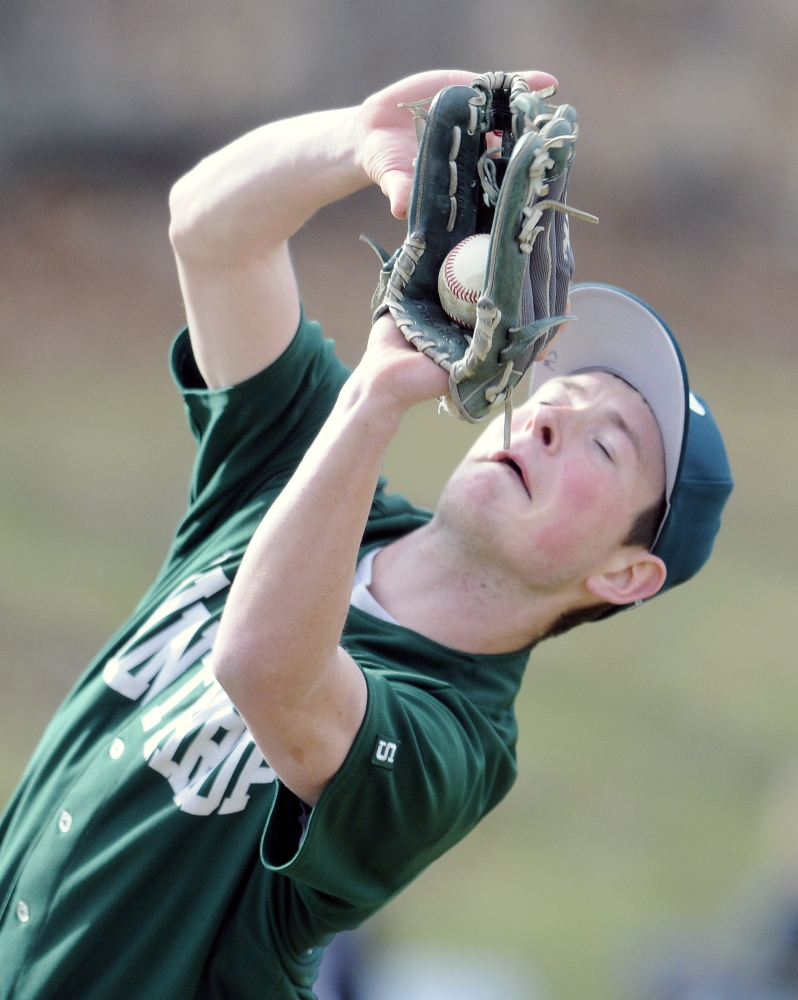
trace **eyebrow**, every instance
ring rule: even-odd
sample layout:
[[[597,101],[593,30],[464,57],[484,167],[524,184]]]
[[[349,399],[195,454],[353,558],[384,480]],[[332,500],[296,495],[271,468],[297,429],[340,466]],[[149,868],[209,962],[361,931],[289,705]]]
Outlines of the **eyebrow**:
[[[619,412],[611,410],[608,415],[610,422],[627,436],[631,442],[635,451],[639,464],[643,465],[643,450],[641,440],[639,436],[626,422]]]
[[[587,395],[587,389],[583,384],[571,378],[565,377],[561,377],[556,380],[559,384],[583,398]]]
[[[610,423],[626,435],[634,448],[638,461],[642,466],[644,459],[642,442],[639,436],[628,424],[620,413],[613,409],[608,412],[607,416]],[[560,383],[568,390],[584,399],[588,394],[586,387],[582,383],[570,378],[564,377],[559,379]]]

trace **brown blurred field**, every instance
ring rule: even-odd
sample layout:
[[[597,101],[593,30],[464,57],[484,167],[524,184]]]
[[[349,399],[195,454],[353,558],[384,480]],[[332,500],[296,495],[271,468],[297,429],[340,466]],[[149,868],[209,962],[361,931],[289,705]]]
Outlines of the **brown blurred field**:
[[[168,182],[183,166],[237,129],[277,113],[355,99],[394,76],[440,61],[473,63],[478,69],[533,62],[559,73],[563,98],[579,106],[584,131],[570,202],[602,216],[600,227],[573,225],[578,277],[626,286],[664,313],[682,343],[695,389],[708,399],[725,433],[737,485],[712,562],[699,579],[644,608],[543,645],[535,652],[519,702],[522,730],[519,785],[492,817],[389,907],[380,924],[384,936],[491,951],[538,971],[552,999],[599,1000],[617,995],[621,957],[644,935],[682,920],[694,927],[761,857],[760,816],[764,790],[784,763],[798,757],[798,656],[796,652],[798,441],[796,422],[798,275],[798,90],[792,69],[798,49],[798,16],[787,2],[767,0],[763,17],[712,0],[501,3],[491,13],[465,3],[459,28],[446,30],[443,7],[388,6],[345,3],[337,13],[273,2],[264,14],[248,3],[190,12],[175,1],[163,7],[82,3],[74,20],[30,3],[17,4],[15,28],[1,37],[0,97],[9,111],[0,156],[7,169],[0,193],[0,672],[0,799],[7,798],[49,716],[90,657],[132,608],[160,563],[185,499],[193,447],[166,369],[167,347],[183,316],[166,235]],[[294,242],[305,305],[353,364],[365,337],[377,258],[356,238],[363,231],[393,249],[404,233],[372,191],[322,212]],[[409,416],[385,463],[392,486],[429,506],[473,431],[430,409]],[[534,17],[548,32],[547,45],[514,29]],[[422,15],[432,21],[415,51],[404,36]],[[291,54],[303,58],[304,79],[285,77]],[[60,30],[73,49],[48,62]]]

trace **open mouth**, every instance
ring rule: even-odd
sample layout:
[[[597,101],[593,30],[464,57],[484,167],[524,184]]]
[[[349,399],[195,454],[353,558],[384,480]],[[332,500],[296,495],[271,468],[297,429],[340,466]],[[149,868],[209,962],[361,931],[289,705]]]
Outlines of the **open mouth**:
[[[516,461],[509,456],[505,455],[499,459],[499,463],[505,465],[515,473],[524,489],[531,498],[531,495],[522,470]]]

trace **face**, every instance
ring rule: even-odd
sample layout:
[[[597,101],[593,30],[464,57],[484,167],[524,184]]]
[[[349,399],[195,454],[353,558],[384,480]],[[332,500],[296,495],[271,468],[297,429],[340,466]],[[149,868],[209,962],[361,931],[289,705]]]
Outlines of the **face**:
[[[493,422],[472,447],[442,493],[437,516],[460,532],[476,558],[491,562],[534,587],[552,591],[601,571],[620,548],[637,515],[661,496],[664,485],[664,453],[658,426],[645,400],[624,381],[606,373],[598,372],[551,380],[514,413],[511,448],[503,450],[503,417]]]

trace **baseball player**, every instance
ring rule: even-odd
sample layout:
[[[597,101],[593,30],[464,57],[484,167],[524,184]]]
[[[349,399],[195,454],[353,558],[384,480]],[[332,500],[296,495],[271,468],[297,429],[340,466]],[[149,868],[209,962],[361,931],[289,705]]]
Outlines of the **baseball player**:
[[[321,950],[338,930],[357,926],[467,832],[507,793],[516,775],[514,702],[531,646],[550,633],[640,602],[693,574],[708,556],[731,483],[721,440],[706,405],[690,394],[681,355],[667,328],[649,308],[620,290],[587,285],[572,292],[573,322],[535,370],[532,400],[514,409],[511,448],[504,447],[501,423],[489,425],[455,472],[434,516],[387,492],[379,474],[385,448],[411,405],[447,393],[447,373],[405,340],[388,314],[375,323],[362,361],[350,375],[301,309],[287,241],[317,209],[370,183],[378,183],[401,218],[409,197],[416,140],[412,117],[399,104],[418,101],[472,74],[435,72],[409,78],[350,109],[315,114],[259,128],[201,163],[173,188],[171,233],[189,323],[173,346],[172,367],[198,447],[188,509],[157,579],[127,622],[83,674],[42,739],[0,825],[0,997],[27,1000],[310,998]],[[525,75],[536,90],[553,82],[545,73]]]

